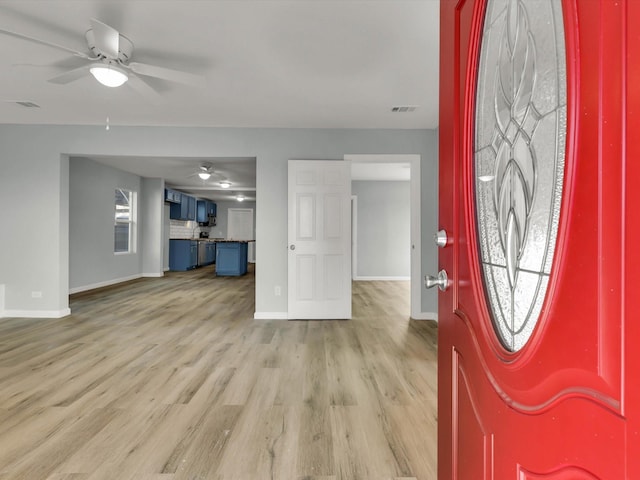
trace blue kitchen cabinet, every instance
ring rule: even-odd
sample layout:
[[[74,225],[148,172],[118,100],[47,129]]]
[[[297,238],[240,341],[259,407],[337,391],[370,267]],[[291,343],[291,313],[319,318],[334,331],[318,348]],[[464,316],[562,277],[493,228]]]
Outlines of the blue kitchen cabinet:
[[[191,269],[196,268],[198,259],[198,250],[197,241],[185,239],[170,239],[169,258],[169,267],[171,271],[185,271]]]
[[[247,273],[247,260],[248,244],[245,242],[218,242],[216,246],[216,275],[221,276],[240,276]]]
[[[178,192],[173,193],[180,197],[179,203],[170,203],[170,219],[185,220],[195,220],[196,216],[196,199],[188,195]],[[174,198],[178,198],[175,195]]]
[[[209,265],[215,263],[216,251],[216,243],[214,242],[207,242],[206,247],[206,265]]]
[[[180,219],[183,220],[187,220],[188,218],[189,196],[185,194],[182,194],[181,198],[181,202]]]
[[[211,224],[210,217],[216,217],[217,206],[215,203],[208,200],[197,200],[197,222],[202,223]]]
[[[165,188],[165,201],[171,203],[178,203],[178,205],[181,201],[181,193],[177,191],[167,188]]]
[[[170,219],[183,220],[182,211],[182,194],[174,190],[172,197],[174,199],[170,205]]]
[[[203,200],[197,200],[197,212],[196,219],[199,223],[203,223],[208,222],[208,214],[206,208],[207,201]]]
[[[194,197],[183,195],[183,203],[184,201],[184,197],[187,197],[187,206],[186,219],[188,220],[195,221],[196,219],[196,200]]]

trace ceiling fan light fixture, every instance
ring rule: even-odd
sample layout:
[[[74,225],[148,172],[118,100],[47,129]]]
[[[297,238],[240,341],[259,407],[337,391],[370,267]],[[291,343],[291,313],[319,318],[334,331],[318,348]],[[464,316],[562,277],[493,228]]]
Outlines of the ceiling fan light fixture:
[[[231,186],[231,182],[224,180],[225,181],[221,181],[220,184],[221,188],[226,189],[227,189]]]
[[[206,180],[210,178],[211,174],[207,172],[199,172],[198,175],[202,180]]]
[[[91,73],[99,83],[108,87],[118,87],[124,84],[128,79],[128,77],[124,70],[110,64],[95,64],[90,67]]]

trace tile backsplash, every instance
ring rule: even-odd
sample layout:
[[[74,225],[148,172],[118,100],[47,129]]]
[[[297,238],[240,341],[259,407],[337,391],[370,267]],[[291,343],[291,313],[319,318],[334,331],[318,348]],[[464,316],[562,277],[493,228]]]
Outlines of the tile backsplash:
[[[198,238],[201,231],[209,232],[210,227],[203,226],[199,226],[197,222],[193,221],[187,221],[175,220],[171,219],[170,222],[170,233],[169,238],[174,239],[181,239]]]

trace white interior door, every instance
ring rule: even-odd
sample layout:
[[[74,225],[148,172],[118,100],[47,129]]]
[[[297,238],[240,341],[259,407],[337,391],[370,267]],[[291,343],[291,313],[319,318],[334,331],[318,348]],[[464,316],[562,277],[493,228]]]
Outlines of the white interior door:
[[[288,319],[351,319],[351,185],[350,162],[342,161],[290,160],[288,178]]]
[[[228,208],[227,235],[227,239],[240,240],[254,240],[253,215],[253,209],[249,208]]]
[[[252,208],[229,208],[227,215],[227,239],[242,240],[254,240],[255,236],[254,231],[254,222],[253,218],[254,212]],[[255,241],[248,242],[248,263],[255,263]]]

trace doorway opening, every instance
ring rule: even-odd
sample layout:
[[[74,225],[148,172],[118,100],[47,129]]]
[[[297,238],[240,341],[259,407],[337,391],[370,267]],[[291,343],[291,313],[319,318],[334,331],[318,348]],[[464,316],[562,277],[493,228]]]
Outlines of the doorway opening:
[[[72,294],[116,284],[143,277],[162,277],[169,268],[169,251],[170,239],[192,239],[201,238],[222,239],[227,237],[227,211],[241,204],[252,210],[252,232],[255,232],[256,192],[256,157],[208,157],[204,158],[85,154],[70,156],[69,161],[69,268],[68,293]],[[138,193],[140,221],[136,226],[137,250],[116,256],[113,251],[113,221],[105,223],[104,218],[113,218],[113,188],[124,188]],[[199,220],[195,213],[187,218],[171,218],[170,202],[177,203],[165,197],[165,187],[190,198],[195,209],[199,201],[208,201],[217,204],[217,211],[208,222]],[[210,179],[202,179],[197,173],[203,162],[211,167]],[[232,183],[233,189],[225,188],[223,181]]]
[[[349,161],[353,164],[368,164],[380,167],[384,165],[398,166],[403,165],[408,165],[410,190],[409,212],[410,218],[410,243],[409,247],[410,265],[409,279],[410,283],[410,317],[416,319],[422,318],[421,293],[421,236],[420,207],[421,203],[420,182],[420,164],[421,156],[417,154],[380,155],[360,154],[344,155],[344,161]],[[358,258],[357,246],[352,260],[354,270],[357,274]],[[376,170],[372,168],[367,170]]]

